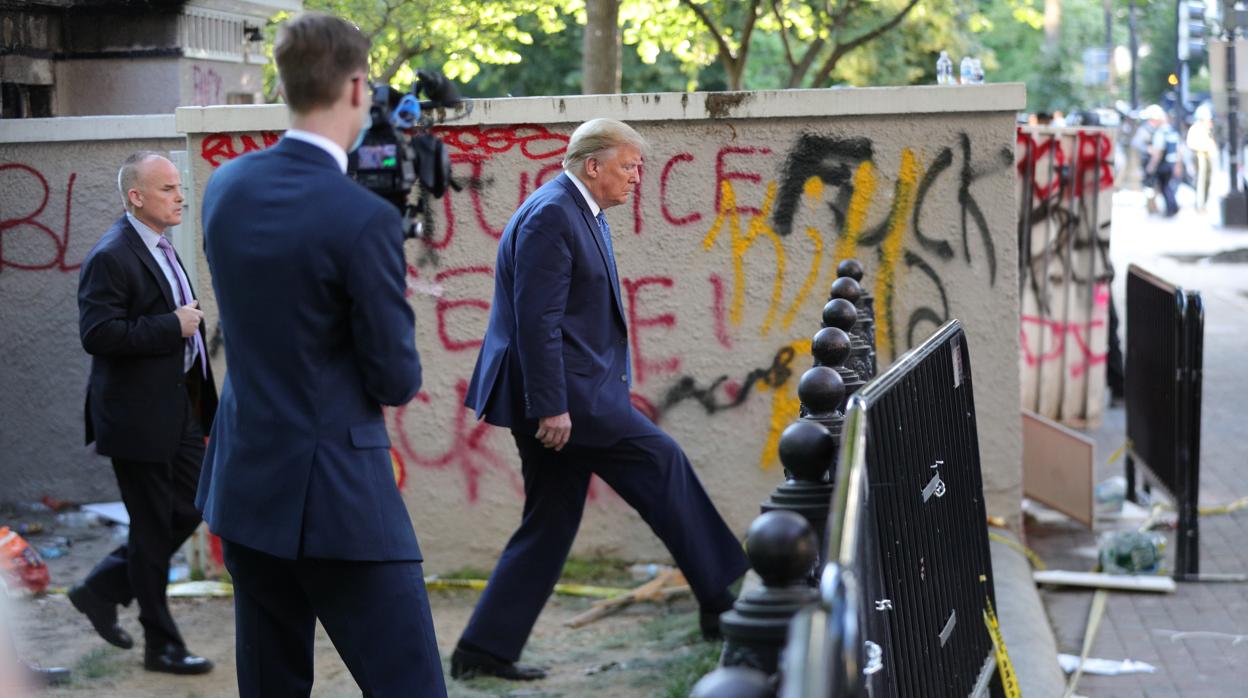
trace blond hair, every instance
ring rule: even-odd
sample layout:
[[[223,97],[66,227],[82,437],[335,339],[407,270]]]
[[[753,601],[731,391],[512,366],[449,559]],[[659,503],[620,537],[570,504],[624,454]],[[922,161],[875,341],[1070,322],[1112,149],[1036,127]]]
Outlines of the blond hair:
[[[606,118],[600,118],[584,122],[573,133],[568,143],[562,165],[564,169],[576,173],[583,172],[584,164],[587,159],[606,150],[625,144],[644,150],[647,144],[643,138],[630,126],[620,121]]]

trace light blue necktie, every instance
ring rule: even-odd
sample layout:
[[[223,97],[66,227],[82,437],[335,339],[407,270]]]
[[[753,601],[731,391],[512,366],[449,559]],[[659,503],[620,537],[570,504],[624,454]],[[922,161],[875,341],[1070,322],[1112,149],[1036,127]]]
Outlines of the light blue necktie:
[[[601,209],[596,218],[602,238],[606,248],[609,265],[610,278],[617,296],[620,292],[618,280],[618,276],[611,238],[610,228],[604,213]],[[631,353],[626,347],[626,356],[625,360],[627,381],[631,387]]]

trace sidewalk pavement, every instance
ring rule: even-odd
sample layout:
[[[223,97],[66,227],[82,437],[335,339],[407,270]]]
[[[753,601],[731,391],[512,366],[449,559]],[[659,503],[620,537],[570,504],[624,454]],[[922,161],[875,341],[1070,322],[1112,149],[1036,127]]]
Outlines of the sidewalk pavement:
[[[1172,219],[1147,216],[1139,193],[1121,191],[1116,197],[1111,238],[1111,255],[1117,274],[1112,291],[1124,323],[1126,266],[1132,262],[1186,289],[1202,291],[1206,314],[1202,413],[1200,507],[1222,506],[1248,495],[1248,421],[1245,417],[1248,389],[1248,254],[1220,255],[1245,261],[1226,263],[1209,259],[1215,253],[1248,249],[1248,232],[1218,229],[1216,212],[1201,216],[1188,208]],[[1112,592],[1089,656],[1117,660],[1129,658],[1155,665],[1156,673],[1113,676],[1083,675],[1075,692],[1082,696],[1211,697],[1248,696],[1248,583],[1180,583],[1175,594]],[[1092,532],[1069,520],[1026,517],[1026,540],[1051,569],[1088,571],[1096,564],[1097,536],[1122,524],[1101,524]],[[1199,558],[1201,573],[1248,573],[1248,507],[1228,514],[1201,516]],[[1093,590],[1043,587],[1041,593],[1061,652],[1077,655],[1081,652]],[[1119,405],[1107,410],[1102,426],[1087,433],[1097,441],[1095,483],[1123,473],[1124,458],[1108,465],[1109,456],[1125,443],[1125,412]],[[1173,531],[1167,531],[1167,568],[1173,568],[1175,547]]]

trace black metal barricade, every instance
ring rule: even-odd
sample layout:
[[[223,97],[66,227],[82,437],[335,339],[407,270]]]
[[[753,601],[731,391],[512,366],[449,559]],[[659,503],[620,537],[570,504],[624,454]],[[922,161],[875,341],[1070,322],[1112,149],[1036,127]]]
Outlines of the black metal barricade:
[[[1186,291],[1133,264],[1128,268],[1126,306],[1126,335],[1125,400],[1128,446],[1126,466],[1127,497],[1138,502],[1136,464],[1143,467],[1145,488],[1155,481],[1174,499],[1178,512],[1175,579],[1196,579],[1199,575],[1199,525],[1198,514],[1204,309],[1199,291]]]
[[[1001,695],[1004,691],[996,666],[996,656],[988,623],[995,601],[984,504],[969,355],[962,327],[954,319],[860,390],[849,403],[829,525],[827,559],[821,582],[819,607],[803,611],[794,619],[782,669],[782,696],[810,698],[853,696],[940,696]]]

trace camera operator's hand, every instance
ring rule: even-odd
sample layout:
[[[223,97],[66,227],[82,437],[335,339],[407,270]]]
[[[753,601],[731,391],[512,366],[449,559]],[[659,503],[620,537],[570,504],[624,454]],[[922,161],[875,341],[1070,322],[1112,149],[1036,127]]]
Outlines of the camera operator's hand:
[[[198,304],[198,300],[194,300],[188,304],[177,308],[174,312],[179,319],[182,337],[187,338],[194,336],[199,326],[201,320],[203,316],[203,312],[197,309]]]
[[[569,413],[564,413],[559,415],[539,418],[539,427],[535,436],[546,447],[559,451],[566,445],[569,439],[572,426]]]

